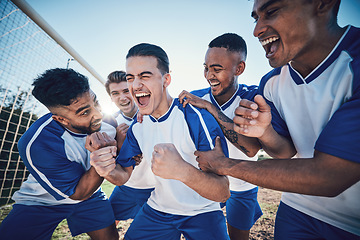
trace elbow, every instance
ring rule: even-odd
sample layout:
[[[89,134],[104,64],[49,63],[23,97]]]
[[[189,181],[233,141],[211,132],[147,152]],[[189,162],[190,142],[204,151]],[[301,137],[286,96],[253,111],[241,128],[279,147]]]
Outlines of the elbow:
[[[82,201],[86,200],[93,195],[91,194],[84,195],[75,193],[69,197],[70,199],[78,201]]]
[[[246,155],[251,158],[256,156],[258,152],[259,149],[256,150],[250,151],[246,154]]]
[[[225,192],[227,193],[223,195],[225,196],[220,200],[220,202],[224,203],[229,199],[231,195],[230,190],[229,190]]]
[[[336,197],[345,191],[348,188],[343,188],[337,187],[339,188],[330,187],[328,188],[323,188],[323,190],[320,195],[320,196],[325,197]]]
[[[226,178],[226,184],[223,188],[223,190],[221,196],[217,201],[219,202],[223,202],[223,203],[227,201],[230,198],[231,194],[229,187],[229,181],[227,177]]]

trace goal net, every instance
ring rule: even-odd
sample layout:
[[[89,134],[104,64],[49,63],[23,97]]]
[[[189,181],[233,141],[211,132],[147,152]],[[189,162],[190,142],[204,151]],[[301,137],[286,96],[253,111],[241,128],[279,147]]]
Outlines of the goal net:
[[[33,79],[46,70],[52,68],[71,68],[79,72],[88,77],[91,85],[101,85],[99,76],[94,76],[94,70],[84,67],[87,63],[80,57],[73,54],[69,49],[65,49],[62,44],[55,41],[53,35],[43,30],[44,28],[39,26],[39,22],[35,23],[24,10],[20,10],[16,1],[0,0],[0,206],[8,204],[12,202],[11,197],[14,192],[19,189],[22,182],[26,180],[28,173],[19,155],[17,147],[17,143],[22,135],[34,121],[47,112],[47,109],[40,104],[31,94]]]

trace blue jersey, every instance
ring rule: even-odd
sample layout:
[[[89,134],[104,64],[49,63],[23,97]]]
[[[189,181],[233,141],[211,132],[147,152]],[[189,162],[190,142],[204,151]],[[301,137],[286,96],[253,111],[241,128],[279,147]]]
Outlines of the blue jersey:
[[[174,144],[182,158],[189,163],[198,168],[194,151],[198,150],[205,151],[212,149],[214,145],[216,136],[220,136],[224,153],[228,157],[228,152],[224,136],[219,126],[216,121],[210,113],[203,109],[198,109],[188,104],[184,109],[178,99],[174,99],[168,111],[161,117],[156,119],[149,115],[144,116],[142,124],[135,121],[129,129],[124,143],[116,160],[121,165],[125,167],[134,165],[134,161],[132,157],[141,153],[143,154],[143,161],[146,161],[150,168],[151,164],[152,153],[155,145],[159,143],[170,143]],[[180,181],[169,179],[164,179],[155,175],[155,189],[152,193],[148,201],[149,206],[156,210],[177,215],[184,215],[191,216],[220,209],[219,204],[210,200],[204,198]]]
[[[71,204],[81,202],[68,198],[73,194],[80,179],[85,172],[90,169],[90,153],[85,147],[85,143],[87,134],[82,134],[74,133],[66,129],[56,121],[52,119],[52,114],[48,113],[33,123],[20,139],[18,143],[19,154],[30,173],[27,180],[22,185],[19,191],[14,193],[13,199],[16,203],[28,205],[48,205]],[[107,132],[109,136],[114,138],[116,133],[115,127],[103,122],[100,130]],[[100,189],[95,194],[102,196]]]
[[[231,98],[227,102],[220,106],[215,99],[211,92],[211,87],[199,90],[192,91],[191,93],[197,96],[210,102],[222,112],[226,116],[231,119],[233,119],[235,115],[235,110],[239,105],[241,99],[247,99],[253,101],[254,96],[258,93],[258,86],[248,86],[243,84],[239,84],[237,90]],[[229,176],[230,190],[235,191],[246,191],[255,188],[256,186],[240,179]],[[228,145],[229,153],[229,157],[234,159],[255,161],[257,160],[257,156],[250,158],[236,147],[227,139],[226,140]]]
[[[313,157],[314,149],[344,159],[360,163],[360,154],[359,150],[360,135],[360,29],[349,26],[344,34],[332,51],[315,70],[304,78],[289,64],[275,69],[263,77],[260,86],[260,91],[272,108],[272,123],[274,128],[278,133],[291,139],[297,149],[297,157],[308,158]],[[349,232],[360,235],[360,206],[359,202],[360,190],[360,183],[358,182],[336,197],[330,198],[288,193],[283,194],[282,201],[292,207],[311,216]]]

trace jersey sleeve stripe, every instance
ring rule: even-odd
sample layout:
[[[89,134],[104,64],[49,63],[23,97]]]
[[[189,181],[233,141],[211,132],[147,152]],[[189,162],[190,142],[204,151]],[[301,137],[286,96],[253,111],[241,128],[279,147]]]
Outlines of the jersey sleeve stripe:
[[[44,174],[35,167],[32,160],[30,151],[33,143],[40,134],[43,129],[54,119],[50,118],[42,124],[37,130],[31,139],[26,147],[26,154],[27,160],[29,165],[44,183],[48,185],[47,186],[57,194],[59,195],[57,196],[52,194],[57,200],[61,200],[62,199],[70,197],[68,196],[53,186],[51,183]]]
[[[210,134],[206,125],[202,116],[200,112],[190,104],[189,105],[194,111],[198,116],[201,124],[203,128],[207,138],[210,145],[210,148],[213,149],[214,147]]]

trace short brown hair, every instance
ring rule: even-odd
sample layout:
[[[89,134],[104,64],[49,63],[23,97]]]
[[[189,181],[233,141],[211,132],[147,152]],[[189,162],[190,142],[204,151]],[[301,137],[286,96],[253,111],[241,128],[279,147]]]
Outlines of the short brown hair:
[[[126,73],[123,71],[115,71],[113,72],[112,72],[108,75],[107,80],[105,84],[105,87],[108,94],[110,95],[110,91],[109,87],[110,83],[119,83],[123,81],[127,82],[126,81]]]

